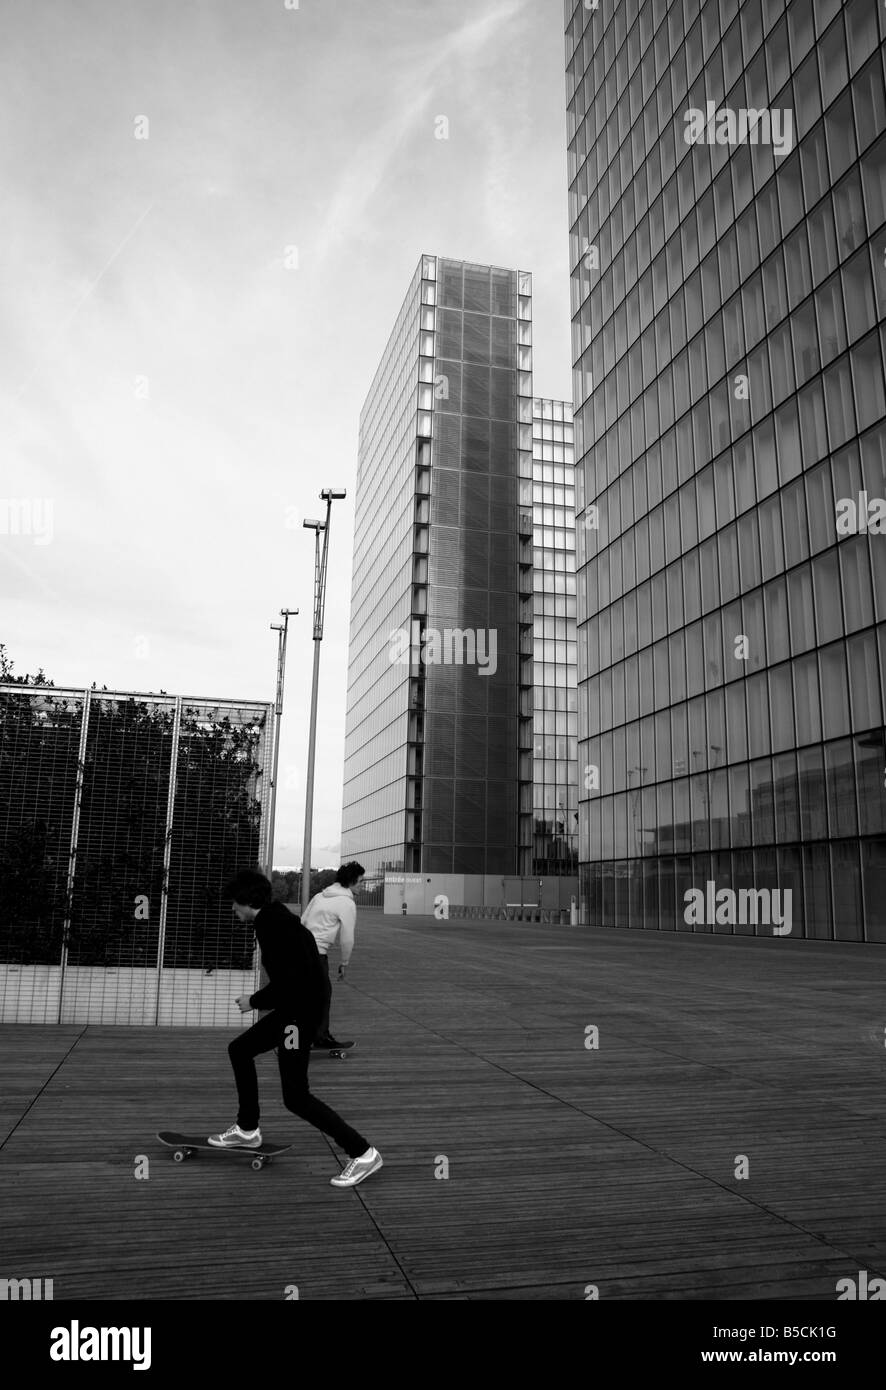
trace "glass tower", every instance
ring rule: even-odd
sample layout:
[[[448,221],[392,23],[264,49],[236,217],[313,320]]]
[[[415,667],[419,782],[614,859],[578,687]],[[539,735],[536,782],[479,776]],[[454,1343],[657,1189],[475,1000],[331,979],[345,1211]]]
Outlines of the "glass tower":
[[[532,528],[532,631],[526,634],[533,655],[531,727],[525,731],[525,745],[531,746],[531,786],[521,786],[520,872],[527,876],[577,874],[577,696],[574,461],[572,403],[548,399],[533,400],[532,509],[525,523]],[[521,727],[521,759],[525,758],[523,731]]]
[[[393,870],[481,874],[514,874],[518,859],[518,725],[531,683],[531,650],[521,654],[518,635],[532,619],[532,537],[518,532],[518,506],[532,508],[532,441],[531,277],[525,273],[423,255],[361,413],[345,758],[342,854],[362,861],[370,876]]]
[[[566,0],[566,37],[578,544],[580,879],[585,920],[613,926],[773,933],[769,925],[712,920],[688,928],[684,905],[688,889],[791,891],[793,935],[846,940],[886,941],[886,806],[883,690],[886,677],[886,544],[879,502],[886,497],[886,70],[886,8],[861,0],[675,0],[657,5],[621,0],[597,8]]]

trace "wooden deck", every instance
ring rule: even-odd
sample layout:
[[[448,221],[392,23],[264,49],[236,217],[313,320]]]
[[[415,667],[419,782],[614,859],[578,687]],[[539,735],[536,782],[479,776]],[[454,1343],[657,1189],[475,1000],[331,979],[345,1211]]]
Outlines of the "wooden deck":
[[[273,1056],[261,1060],[264,1135],[295,1147],[259,1174],[244,1160],[203,1154],[179,1166],[153,1136],[160,1127],[210,1132],[231,1124],[236,1112],[224,1030],[18,1026],[0,1028],[0,1278],[53,1278],[55,1298],[280,1300],[294,1284],[301,1299],[583,1299],[590,1283],[603,1299],[835,1299],[838,1278],[886,1275],[886,956],[882,947],[481,922],[448,923],[363,912],[348,985],[334,987],[333,1031],[360,1041],[347,1063],[318,1056],[311,1064],[312,1088],[382,1150],[385,1168],[352,1192],[328,1185],[340,1162],[329,1140],[283,1110]],[[586,1026],[599,1028],[599,1049],[585,1048]],[[747,1180],[734,1177],[738,1154],[750,1160]],[[149,1179],[135,1178],[139,1154],[149,1158]],[[434,1177],[446,1157],[450,1176]]]

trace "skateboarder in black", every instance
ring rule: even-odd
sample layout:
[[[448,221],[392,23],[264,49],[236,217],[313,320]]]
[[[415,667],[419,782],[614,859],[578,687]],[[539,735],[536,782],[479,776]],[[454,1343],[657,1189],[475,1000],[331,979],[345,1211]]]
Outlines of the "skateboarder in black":
[[[273,1049],[277,1051],[284,1103],[288,1109],[333,1138],[352,1160],[330,1184],[340,1187],[354,1186],[382,1167],[382,1157],[370,1143],[309,1091],[308,1073],[311,1045],[321,1018],[325,1000],[325,983],[314,937],[283,904],[271,902],[272,886],[265,874],[245,869],[224,889],[240,922],[253,924],[269,984],[251,996],[239,996],[236,1001],[242,1013],[252,1008],[272,1011],[232,1041],[228,1048],[238,1092],[239,1107],[236,1125],[208,1139],[213,1146],[254,1148],[260,1145],[258,1086],[254,1057]]]

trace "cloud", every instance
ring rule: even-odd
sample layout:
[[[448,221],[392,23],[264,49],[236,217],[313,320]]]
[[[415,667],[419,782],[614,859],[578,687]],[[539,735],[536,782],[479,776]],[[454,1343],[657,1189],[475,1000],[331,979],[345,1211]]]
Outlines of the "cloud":
[[[315,263],[320,267],[360,224],[372,199],[380,192],[388,172],[408,144],[417,137],[434,138],[431,122],[421,123],[429,114],[435,80],[448,65],[458,60],[460,80],[469,83],[479,69],[495,62],[499,52],[490,45],[494,35],[525,11],[531,0],[507,0],[476,19],[471,19],[441,41],[398,53],[396,67],[409,75],[393,87],[389,100],[391,115],[359,143],[338,182],[316,236]]]

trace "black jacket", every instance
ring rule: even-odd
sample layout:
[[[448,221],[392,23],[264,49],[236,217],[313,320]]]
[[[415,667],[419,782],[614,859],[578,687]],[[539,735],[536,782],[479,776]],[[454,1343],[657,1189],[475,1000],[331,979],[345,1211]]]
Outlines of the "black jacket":
[[[250,997],[250,1007],[263,1010],[277,1010],[299,1024],[319,1023],[324,1003],[324,982],[319,954],[314,936],[301,922],[301,918],[290,912],[281,902],[272,902],[260,910],[253,923],[264,969],[270,982]]]

